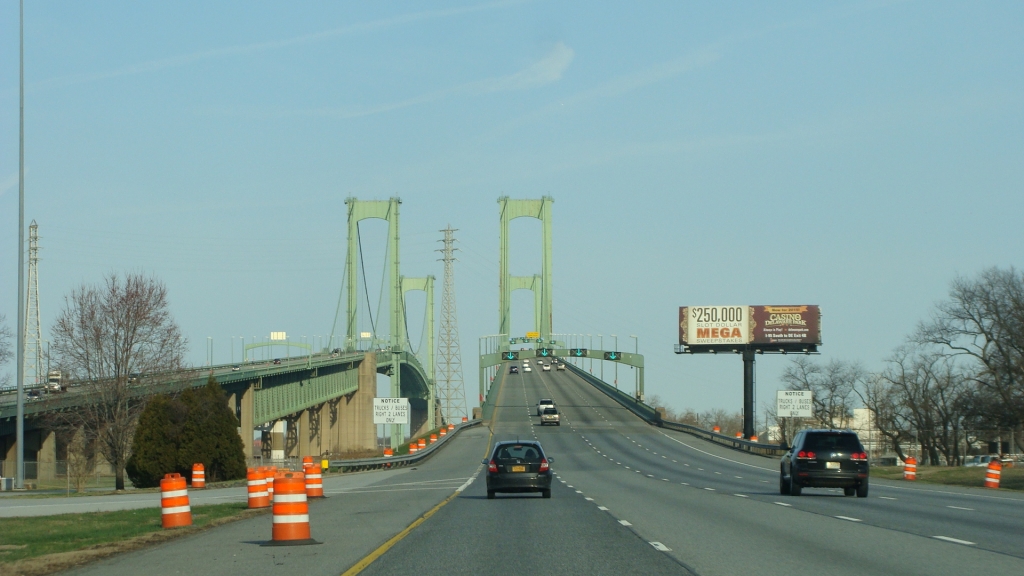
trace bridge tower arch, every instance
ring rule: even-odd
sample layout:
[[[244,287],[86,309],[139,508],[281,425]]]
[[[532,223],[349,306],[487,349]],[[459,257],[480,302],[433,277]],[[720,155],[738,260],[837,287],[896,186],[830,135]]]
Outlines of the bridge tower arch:
[[[511,199],[506,196],[497,198],[500,209],[499,255],[499,334],[509,335],[511,327],[511,301],[512,292],[517,289],[531,289],[535,294],[535,330],[539,331],[542,339],[550,341],[552,333],[552,248],[551,219],[553,198],[545,196],[538,200],[522,199]],[[511,276],[509,270],[509,254],[510,250],[509,225],[512,220],[522,217],[535,218],[542,222],[542,267],[540,275],[528,276]]]

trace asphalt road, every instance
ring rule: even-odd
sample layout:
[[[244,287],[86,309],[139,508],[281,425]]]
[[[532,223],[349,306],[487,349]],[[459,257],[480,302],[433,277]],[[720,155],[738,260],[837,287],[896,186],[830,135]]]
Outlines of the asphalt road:
[[[311,503],[312,533],[324,545],[282,548],[259,547],[270,535],[270,516],[239,522],[76,570],[73,574],[139,575],[159,565],[161,573],[206,574],[271,573],[340,574],[460,488],[464,490],[364,569],[363,574],[476,574],[490,572],[558,572],[572,574],[887,574],[1024,574],[1024,499],[1015,493],[941,487],[873,480],[868,499],[847,498],[839,491],[807,488],[801,497],[779,496],[777,460],[737,453],[681,433],[667,432],[646,424],[570,373],[536,371],[506,378],[493,420],[493,440],[537,437],[555,460],[556,483],[549,501],[534,495],[501,494],[487,501],[480,463],[492,438],[483,426],[462,432],[443,451],[416,469],[335,478],[325,482],[329,499]],[[541,397],[554,398],[563,415],[563,426],[540,427],[534,406]]]

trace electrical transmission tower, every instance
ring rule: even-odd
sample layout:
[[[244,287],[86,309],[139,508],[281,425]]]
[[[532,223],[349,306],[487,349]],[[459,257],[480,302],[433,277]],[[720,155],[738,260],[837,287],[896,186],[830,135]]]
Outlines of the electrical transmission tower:
[[[46,375],[43,371],[43,357],[39,303],[38,272],[38,224],[33,220],[29,227],[28,276],[28,292],[26,302],[26,319],[24,339],[24,383],[26,387],[37,385],[45,381]]]
[[[440,326],[438,342],[437,377],[438,396],[444,422],[448,423],[459,422],[463,416],[468,416],[463,377],[455,298],[453,270],[454,254],[458,249],[454,247],[455,239],[453,235],[456,230],[449,226],[440,232],[444,232],[443,249],[437,250],[443,254],[444,278]]]

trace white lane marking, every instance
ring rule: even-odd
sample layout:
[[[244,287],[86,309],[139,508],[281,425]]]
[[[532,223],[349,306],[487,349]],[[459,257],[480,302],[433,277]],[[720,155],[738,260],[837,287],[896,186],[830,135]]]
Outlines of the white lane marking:
[[[698,466],[698,470],[700,471],[704,471],[704,470],[703,468],[699,468]]]
[[[655,477],[654,476],[650,474],[646,475],[651,478]]]
[[[595,499],[588,497],[586,497],[585,500],[588,501],[592,501]]]
[[[793,505],[786,503],[778,502],[774,502],[775,504],[786,507],[790,507]]]
[[[715,474],[719,475],[723,474],[720,472],[714,472]]]
[[[691,484],[684,482],[679,483],[682,485],[688,486]]]
[[[598,506],[598,509],[603,511],[607,511],[610,510],[606,507],[602,506]]]
[[[975,543],[969,541],[943,536],[933,536],[933,538],[949,542],[965,545],[975,545]]]
[[[715,491],[715,489],[714,488],[706,487],[703,489],[710,491]]]
[[[477,477],[482,470],[483,466],[482,463],[477,469],[475,473],[463,484],[458,488],[456,490],[457,493],[460,493],[470,486]]]
[[[579,494],[582,494],[582,491],[578,490],[574,491]]]
[[[673,437],[663,432],[660,433],[671,440],[688,447],[694,450],[713,457],[737,464],[771,472],[775,472],[775,470],[766,468],[733,460],[704,451],[692,446]]]
[[[749,496],[742,494],[735,494],[733,495],[739,497],[744,498],[748,498]]]
[[[568,488],[573,488],[575,487],[571,485],[567,485]]]
[[[947,508],[969,511],[973,511],[976,509],[971,508],[956,506],[948,505]]]
[[[625,468],[628,469],[626,470],[631,469],[629,466],[625,466]]]
[[[892,500],[897,500],[897,499],[893,497],[879,496],[877,497],[881,499]]]
[[[661,480],[668,482],[669,480],[670,479],[664,478]]]
[[[653,542],[649,542],[655,549],[660,551],[667,552],[672,550],[660,542],[655,542],[651,541]]]
[[[861,522],[861,520],[859,519],[845,516],[837,515],[836,518],[845,520],[853,522]]]
[[[738,479],[742,479],[742,477],[740,476],[734,476],[734,478]]]
[[[625,520],[618,520],[619,523],[624,526],[630,526],[633,525],[629,522]]]

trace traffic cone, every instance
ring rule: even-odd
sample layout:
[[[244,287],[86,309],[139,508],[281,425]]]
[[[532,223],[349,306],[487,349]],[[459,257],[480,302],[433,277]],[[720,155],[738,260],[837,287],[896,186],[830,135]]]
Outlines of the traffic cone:
[[[987,468],[985,479],[985,488],[998,489],[999,487],[1002,465],[1000,461],[996,459],[989,461]]]
[[[904,480],[909,481],[916,481],[917,461],[915,457],[909,457],[905,460],[904,473]]]

